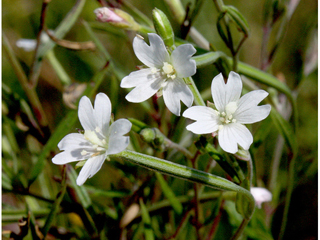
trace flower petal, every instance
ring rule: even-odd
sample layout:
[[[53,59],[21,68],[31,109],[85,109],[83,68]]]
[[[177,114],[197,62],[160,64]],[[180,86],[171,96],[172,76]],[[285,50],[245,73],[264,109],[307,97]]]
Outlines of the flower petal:
[[[224,151],[229,152],[234,154],[238,151],[238,147],[237,144],[239,144],[243,149],[248,150],[253,141],[253,139],[252,135],[248,129],[243,125],[238,123],[231,123],[227,125],[224,125],[222,129],[220,131],[219,129],[218,138],[219,144]]]
[[[111,104],[110,100],[107,95],[103,93],[100,93],[96,95],[94,106],[94,117],[98,126],[102,132],[105,137],[108,131],[111,113]]]
[[[191,91],[182,79],[177,78],[173,80],[168,80],[167,83],[163,89],[163,93],[164,101],[168,109],[173,113],[178,116],[180,116],[180,111],[181,107],[180,106],[180,101],[182,101],[188,108],[192,105],[194,97]]]
[[[92,144],[84,138],[84,135],[79,133],[73,133],[66,135],[58,144],[58,148],[61,150],[69,150],[81,148],[91,148],[92,146]]]
[[[103,155],[99,155],[88,159],[82,168],[76,181],[77,183],[77,185],[83,185],[84,182],[89,178],[90,178],[100,170],[106,158],[106,156],[104,153]]]
[[[240,77],[239,74],[235,73],[236,72],[231,71],[228,78],[227,84],[225,84],[223,77],[221,73],[218,75],[213,79],[211,87],[212,95],[214,102],[219,112],[221,112],[225,111],[225,108],[228,103],[233,102],[237,102],[239,99],[241,94],[242,88],[242,82]]]
[[[173,65],[178,77],[182,78],[185,77],[189,77],[195,74],[196,72],[196,64],[195,60],[192,60],[191,57],[196,53],[196,49],[190,44],[184,44],[179,46],[173,51],[171,56]]]
[[[91,102],[89,98],[85,96],[83,96],[80,100],[79,104],[78,113],[79,120],[84,130],[89,130],[93,131],[95,129],[96,125],[95,119],[93,117],[93,108]]]
[[[123,136],[123,135],[128,133],[131,130],[132,124],[129,120],[125,119],[117,119],[110,127],[110,131],[109,133],[110,137],[114,135],[119,136]]]
[[[212,133],[218,130],[218,123],[215,121],[198,121],[196,122],[191,124],[186,127],[187,129],[188,130],[196,134],[207,134]]]
[[[211,90],[214,103],[216,107],[219,112],[223,112],[226,105],[225,96],[226,95],[225,90],[226,92],[225,88],[226,88],[224,80],[222,73],[219,74],[213,78],[211,86]]]
[[[230,102],[237,102],[239,99],[241,94],[242,88],[242,81],[240,75],[232,71],[229,73],[228,80],[226,86],[226,104],[228,104]]]
[[[154,74],[152,73],[150,68],[145,68],[147,69],[143,69],[136,71],[132,72],[127,76],[122,79],[120,86],[123,88],[130,88],[135,87],[138,85],[146,83],[149,81],[151,81],[156,78],[160,78],[158,76],[158,74]]]
[[[239,117],[243,114],[245,115],[247,111],[256,106],[265,98],[268,96],[268,92],[267,92],[263,90],[254,90],[242,96],[238,102],[238,107],[234,114],[235,117],[238,121],[238,117]]]
[[[201,121],[199,120],[208,121],[215,121],[216,118],[217,120],[217,115],[215,111],[215,110],[209,107],[201,106],[193,106],[184,111],[183,115],[181,116],[191,119]]]
[[[271,107],[268,103],[267,105],[257,106],[251,108],[236,115],[235,117],[238,123],[245,124],[250,124],[261,121],[262,120],[266,118],[269,114],[271,110]]]
[[[123,136],[123,135],[128,133],[131,129],[132,125],[131,122],[126,119],[119,119],[113,123],[110,127],[109,144],[107,152],[108,156],[110,154],[115,154],[125,150],[129,143],[129,137],[127,136]]]
[[[124,151],[129,144],[129,136],[125,136],[113,135],[114,136],[110,136],[109,143],[109,147],[106,153],[109,155],[114,154],[120,153],[120,152]]]
[[[159,79],[152,79],[152,81],[142,83],[138,85],[128,94],[127,94],[125,98],[130,102],[136,102],[134,103],[141,102],[142,102],[146,100],[155,94],[161,87],[163,80],[162,78],[157,78]]]
[[[69,150],[61,152],[57,154],[52,158],[52,162],[55,164],[59,165],[63,165],[72,162],[79,161],[87,159],[88,157],[82,155],[81,152],[84,149],[76,149],[72,150]]]
[[[137,36],[136,36],[133,41],[133,48],[136,55],[139,60],[143,63],[149,67],[153,67],[160,68],[162,67],[164,62],[168,62],[170,58],[163,41],[157,34],[153,33],[149,33],[148,36],[150,44],[150,47],[141,37]]]

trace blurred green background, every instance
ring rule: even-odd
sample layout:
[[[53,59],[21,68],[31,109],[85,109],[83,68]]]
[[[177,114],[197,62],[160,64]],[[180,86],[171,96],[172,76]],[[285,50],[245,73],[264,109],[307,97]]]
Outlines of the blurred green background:
[[[97,23],[93,11],[102,5],[98,1],[87,0],[79,17],[63,39],[76,42],[93,41],[92,35],[88,31],[87,25],[110,55],[111,68],[106,70],[107,57],[99,49],[79,51],[71,50],[58,46],[53,49],[54,56],[43,58],[39,79],[34,89],[47,117],[48,126],[39,129],[35,123],[38,115],[32,108],[27,95],[8,57],[6,49],[2,51],[2,215],[3,239],[8,239],[10,231],[19,232],[18,220],[30,213],[30,230],[25,238],[34,239],[37,235],[35,226],[43,227],[60,187],[62,167],[52,164],[51,159],[58,150],[56,144],[47,148],[43,157],[44,147],[59,125],[68,115],[72,120],[61,131],[59,138],[81,127],[76,117],[76,110],[69,108],[81,94],[81,87],[83,83],[89,88],[103,70],[101,83],[95,92],[104,92],[110,97],[115,119],[133,117],[153,126],[157,125],[142,105],[127,102],[124,97],[128,91],[119,87],[120,80],[141,64],[133,53],[132,40],[136,33],[132,31],[119,29],[106,23]],[[299,119],[299,125],[296,133],[299,147],[296,162],[294,187],[284,239],[317,239],[318,183],[318,80],[317,59],[318,45],[317,14],[318,4],[317,0],[285,1],[270,1],[228,0],[224,4],[235,6],[249,22],[250,36],[244,43],[239,54],[239,60],[260,69],[262,62],[262,48],[269,52],[277,45],[272,61],[265,70],[288,85],[297,99]],[[51,228],[46,239],[121,239],[144,239],[143,231],[146,227],[138,216],[127,228],[120,228],[119,224],[124,214],[142,195],[148,207],[165,199],[153,172],[141,168],[126,162],[107,161],[101,170],[82,187],[77,187],[74,182],[67,186],[67,192],[58,211],[51,223]],[[280,163],[276,180],[271,184],[272,161],[278,137],[277,129],[270,128],[264,144],[256,151],[256,183],[270,188],[275,198],[262,209],[258,209],[246,233],[247,239],[268,239],[277,238],[282,217],[284,199],[287,183],[288,158],[286,148],[279,157]],[[42,0],[2,0],[2,32],[26,76],[30,77],[35,52],[17,47],[16,42],[20,39],[36,39],[39,32]],[[230,56],[229,50],[219,36],[216,25],[217,11],[213,1],[205,0],[192,25],[216,48]],[[152,228],[157,239],[167,238],[173,234],[182,217],[166,207],[162,212],[150,210]],[[128,11],[128,2],[151,20],[153,8],[157,7],[166,13],[173,26],[176,36],[180,36],[180,27],[167,4],[159,0],[134,0],[121,3],[113,1],[107,3]],[[48,4],[45,25],[50,29],[55,29],[78,1],[64,0],[53,0]],[[239,218],[231,202],[226,202],[215,239],[229,239],[233,230],[239,225]],[[194,80],[201,92],[209,88],[213,77],[220,72],[212,65],[197,70]],[[176,196],[187,196],[193,188],[193,184],[177,179],[165,177]],[[264,42],[265,21],[264,14],[275,15],[286,10],[270,29],[270,37]],[[188,222],[178,239],[196,239],[192,224]],[[172,126],[166,130],[173,140],[180,141],[173,131],[175,125],[184,126],[184,120],[171,117]],[[57,69],[52,63],[54,58],[58,61],[73,85],[63,83]],[[205,218],[218,211],[214,207],[217,201],[203,203]],[[186,164],[181,156],[171,152],[163,154],[182,164]],[[40,173],[33,169],[40,156],[45,159]],[[196,1],[181,0],[184,8],[193,7]],[[138,140],[143,152],[154,153],[149,147]],[[198,164],[202,170],[208,162],[208,156],[203,156],[203,163]],[[75,174],[73,166],[66,167],[70,175]],[[34,170],[37,174],[35,181],[29,184]],[[223,173],[218,166],[213,172],[218,175]],[[278,101],[286,101],[285,97],[279,94]],[[133,133],[130,139],[139,139]],[[285,32],[278,42],[281,31]],[[268,86],[258,85],[266,90]],[[208,231],[207,225],[201,231]]]

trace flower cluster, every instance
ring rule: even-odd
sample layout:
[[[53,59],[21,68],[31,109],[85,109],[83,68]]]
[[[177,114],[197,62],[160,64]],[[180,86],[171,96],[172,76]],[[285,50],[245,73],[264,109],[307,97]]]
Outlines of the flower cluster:
[[[196,71],[196,62],[190,58],[197,52],[191,44],[182,44],[169,53],[161,37],[156,34],[148,34],[150,46],[146,43],[142,37],[136,36],[133,41],[133,49],[138,59],[147,66],[124,77],[121,82],[121,88],[134,88],[125,98],[131,102],[143,102],[155,94],[162,95],[167,108],[173,113],[180,116],[180,100],[188,107],[182,116],[197,121],[187,126],[187,130],[197,134],[211,134],[218,137],[219,144],[224,151],[235,154],[241,149],[248,150],[253,141],[252,133],[244,126],[264,119],[269,115],[271,109],[270,105],[257,106],[268,94],[265,90],[257,90],[246,94],[240,98],[242,87],[241,76],[231,71],[226,84],[221,73],[212,80],[211,90],[214,103],[214,107],[198,106],[191,107],[194,97],[191,91],[183,79],[194,75]],[[59,149],[64,151],[55,156],[52,160],[54,164],[65,164],[70,162],[79,161],[77,165],[82,166],[76,184],[81,185],[98,171],[108,156],[122,151],[129,145],[129,136],[123,136],[131,130],[131,123],[125,119],[120,119],[109,125],[111,114],[111,104],[108,96],[100,92],[96,97],[93,109],[90,100],[86,97],[82,97],[79,104],[78,116],[85,133],[71,133],[64,137],[58,145]]]

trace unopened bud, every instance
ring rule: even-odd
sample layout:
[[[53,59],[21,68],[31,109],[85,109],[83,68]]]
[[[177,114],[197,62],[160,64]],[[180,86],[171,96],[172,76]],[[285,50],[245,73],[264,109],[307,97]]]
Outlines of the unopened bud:
[[[129,29],[134,30],[138,30],[140,25],[136,23],[132,17],[132,16],[125,12],[121,10],[116,8],[111,8],[103,7],[95,10],[94,9],[94,14],[95,12],[97,18],[96,19],[101,22],[107,22],[114,26],[121,28]]]
[[[171,47],[174,45],[174,35],[172,27],[166,15],[160,10],[156,8],[152,11],[152,13],[154,26],[156,31],[160,36],[163,40],[166,46]]]

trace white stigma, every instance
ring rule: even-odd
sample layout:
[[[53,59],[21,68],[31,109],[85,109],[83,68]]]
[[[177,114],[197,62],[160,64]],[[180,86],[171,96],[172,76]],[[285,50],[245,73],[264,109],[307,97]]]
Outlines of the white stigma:
[[[172,65],[166,62],[164,62],[164,64],[162,68],[162,69],[164,72],[164,73],[168,75],[168,74],[172,74],[174,71],[174,69]]]

